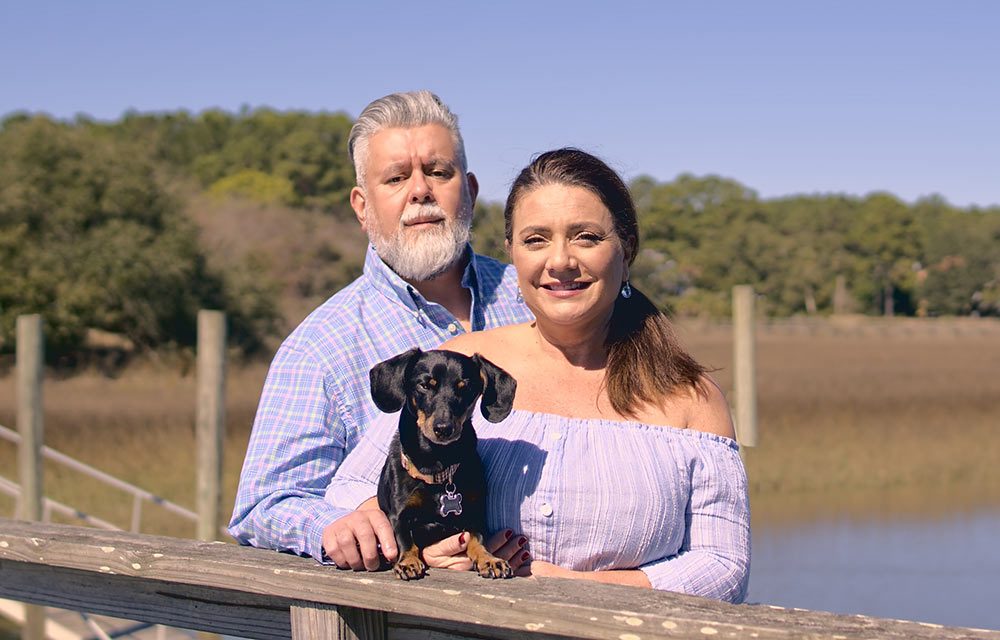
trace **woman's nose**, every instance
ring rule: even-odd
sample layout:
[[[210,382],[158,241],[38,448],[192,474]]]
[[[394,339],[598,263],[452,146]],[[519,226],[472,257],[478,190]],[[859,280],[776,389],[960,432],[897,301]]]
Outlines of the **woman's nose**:
[[[563,272],[577,269],[578,264],[577,260],[571,249],[565,243],[557,242],[552,244],[552,250],[549,257],[548,264],[548,270],[556,272]]]

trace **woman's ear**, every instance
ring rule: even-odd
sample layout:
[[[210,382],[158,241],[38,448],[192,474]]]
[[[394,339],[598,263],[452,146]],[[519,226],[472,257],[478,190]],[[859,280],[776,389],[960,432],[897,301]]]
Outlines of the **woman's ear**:
[[[504,247],[506,252],[509,258],[511,255],[511,251],[512,245],[510,240],[506,239],[505,239],[504,243]]]
[[[516,380],[505,371],[481,355],[477,353],[471,357],[479,364],[481,378],[483,379],[484,387],[480,408],[483,415],[490,422],[497,423],[505,419],[511,411],[516,390]]]

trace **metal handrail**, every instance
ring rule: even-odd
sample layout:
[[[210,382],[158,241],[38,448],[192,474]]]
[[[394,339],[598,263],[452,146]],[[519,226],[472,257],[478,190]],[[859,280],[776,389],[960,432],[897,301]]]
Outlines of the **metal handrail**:
[[[133,504],[133,515],[131,523],[133,533],[139,533],[139,524],[142,501],[149,501],[193,522],[197,523],[198,515],[194,512],[168,500],[121,480],[46,446],[42,446],[41,451],[43,457],[62,465],[130,494],[135,498]],[[0,424],[0,438],[19,445],[22,437],[15,431]]]

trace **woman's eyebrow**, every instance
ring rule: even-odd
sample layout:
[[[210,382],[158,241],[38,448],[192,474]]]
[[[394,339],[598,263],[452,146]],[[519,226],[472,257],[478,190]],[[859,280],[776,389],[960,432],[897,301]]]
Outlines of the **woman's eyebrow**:
[[[567,230],[569,234],[577,233],[583,231],[599,231],[606,234],[606,231],[602,225],[596,222],[580,222],[578,223],[574,223],[569,226]]]
[[[535,233],[546,233],[550,231],[549,227],[537,225],[525,227],[519,230],[518,235],[527,235]]]

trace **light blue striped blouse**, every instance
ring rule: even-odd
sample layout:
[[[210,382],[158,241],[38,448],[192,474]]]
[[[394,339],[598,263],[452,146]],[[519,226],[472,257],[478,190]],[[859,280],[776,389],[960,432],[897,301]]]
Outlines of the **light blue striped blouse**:
[[[576,570],[642,569],[655,588],[738,602],[746,597],[750,563],[750,519],[746,475],[734,440],[705,432],[630,422],[573,418],[515,409],[505,421],[491,425],[476,411],[473,420],[479,440],[479,451],[486,467],[488,488],[487,529],[491,532],[509,528],[528,537],[532,557]],[[327,500],[340,508],[354,508],[376,493],[378,479],[399,414],[379,414],[361,443],[344,461],[326,492]]]

